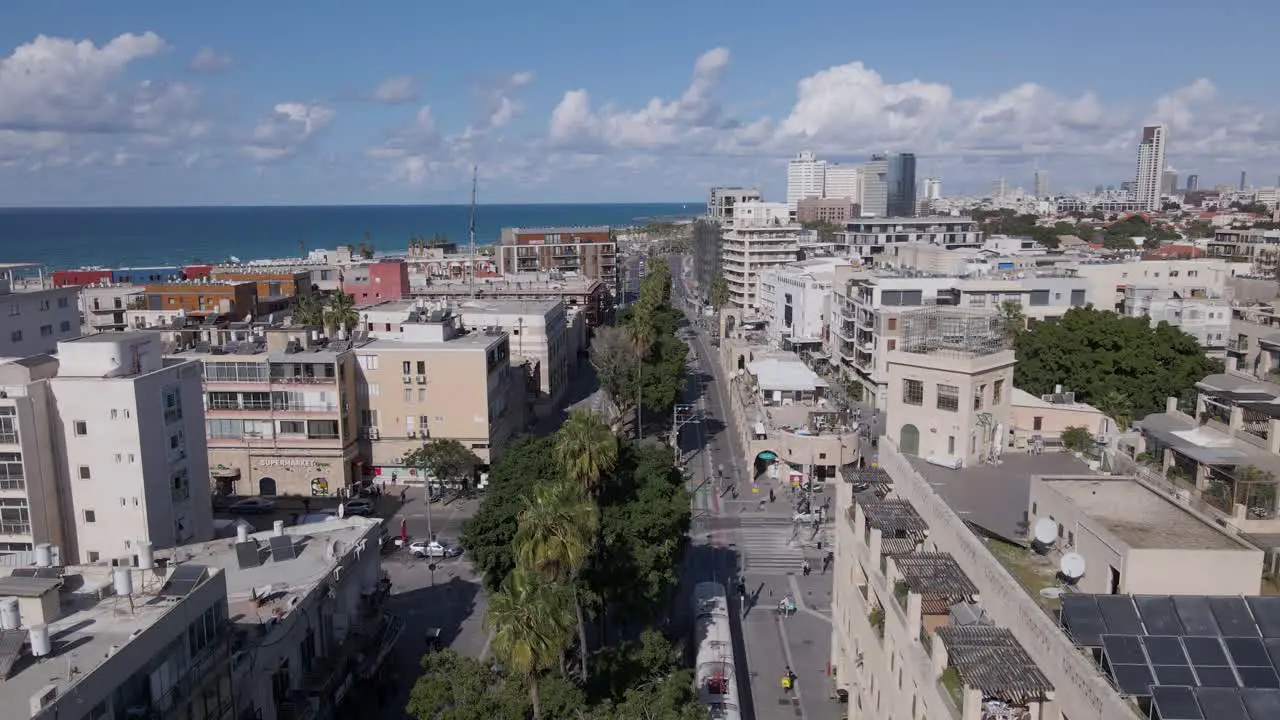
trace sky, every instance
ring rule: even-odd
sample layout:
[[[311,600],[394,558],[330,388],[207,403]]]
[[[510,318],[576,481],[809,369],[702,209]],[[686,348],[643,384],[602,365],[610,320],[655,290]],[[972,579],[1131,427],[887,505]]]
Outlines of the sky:
[[[919,175],[942,178],[944,194],[983,191],[996,179],[1029,189],[1036,168],[1048,173],[1051,192],[1131,180],[1142,123],[1166,123],[1168,163],[1183,177],[1196,172],[1202,187],[1235,182],[1246,169],[1253,185],[1275,185],[1280,174],[1280,100],[1273,56],[1276,10],[1269,0],[1221,0],[1209,10],[1202,4],[1079,0],[1069,3],[915,1],[911,3],[818,2],[793,6],[778,3],[652,0],[643,3],[491,0],[479,3],[224,0],[213,3],[6,0],[0,27],[0,206],[98,206],[454,203],[468,200],[472,165],[479,166],[480,202],[651,202],[701,200],[712,185],[758,185],[769,199],[783,199],[786,159],[806,148],[833,162],[859,162],[873,152],[916,152]]]

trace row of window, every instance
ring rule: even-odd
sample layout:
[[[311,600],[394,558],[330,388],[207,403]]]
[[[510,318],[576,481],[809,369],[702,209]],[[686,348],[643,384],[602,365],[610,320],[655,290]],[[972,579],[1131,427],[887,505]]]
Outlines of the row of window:
[[[936,409],[958,413],[960,406],[960,386],[938,383],[935,388]],[[925,386],[923,380],[903,379],[902,402],[909,405],[924,406]],[[980,412],[986,404],[987,383],[975,385],[973,397],[973,409]],[[1004,379],[996,379],[991,386],[991,405],[996,406],[1002,404],[1004,393]]]
[[[204,379],[209,382],[267,382],[272,379],[281,380],[318,378],[331,379],[340,375],[334,363],[272,363],[250,362],[202,362]]]
[[[53,325],[49,324],[40,326],[39,331],[41,337],[52,337],[54,333]],[[23,341],[24,335],[23,330],[13,330],[11,333],[11,342],[17,343]],[[59,329],[62,332],[70,332],[73,324],[69,321],[61,321]]]
[[[17,316],[21,314],[21,304],[17,302],[11,302],[9,306],[9,316]],[[57,298],[56,304],[59,309],[64,309],[69,308],[69,298],[67,295]],[[50,299],[40,299],[38,307],[39,311],[47,311],[51,309],[52,305]]]
[[[288,438],[292,437],[314,439],[335,439],[339,437],[339,423],[335,420],[311,420],[307,421],[287,420],[276,421],[264,420],[208,419],[206,423],[207,436],[211,439],[262,438],[268,439],[274,437]]]

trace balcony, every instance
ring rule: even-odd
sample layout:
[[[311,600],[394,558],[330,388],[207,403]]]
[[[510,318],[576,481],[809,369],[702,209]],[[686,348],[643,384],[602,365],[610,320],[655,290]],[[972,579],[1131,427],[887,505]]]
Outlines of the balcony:
[[[0,479],[0,491],[24,491],[26,488],[25,483],[25,479],[21,477],[7,477],[9,478]]]
[[[1249,342],[1247,338],[1226,339],[1226,348],[1228,352],[1239,353],[1246,353],[1249,349]]]
[[[273,383],[292,385],[329,385],[336,384],[337,380],[337,376],[285,376],[272,374],[270,381]]]
[[[30,523],[18,523],[0,522],[0,535],[18,535],[25,536],[31,534],[31,527]]]

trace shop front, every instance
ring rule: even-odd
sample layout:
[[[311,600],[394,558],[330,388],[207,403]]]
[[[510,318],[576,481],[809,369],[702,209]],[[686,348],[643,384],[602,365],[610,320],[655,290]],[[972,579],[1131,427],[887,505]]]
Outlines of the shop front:
[[[354,450],[348,453],[351,457],[337,454],[330,455],[281,452],[267,455],[241,450],[211,450],[209,452],[212,475],[218,488],[231,490],[228,494],[241,495],[323,497],[336,496],[344,492],[358,476],[355,467],[356,460]]]

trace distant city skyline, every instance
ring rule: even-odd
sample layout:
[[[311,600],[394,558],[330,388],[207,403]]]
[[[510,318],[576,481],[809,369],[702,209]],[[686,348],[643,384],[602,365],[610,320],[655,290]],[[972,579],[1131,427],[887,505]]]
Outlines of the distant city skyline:
[[[862,163],[875,153],[915,153],[917,176],[943,179],[948,194],[975,193],[999,176],[1012,188],[1033,189],[1035,170],[1047,172],[1057,193],[1130,180],[1141,125],[1161,122],[1169,127],[1168,162],[1208,187],[1280,173],[1280,108],[1243,67],[1266,66],[1266,23],[1235,27],[1232,60],[1181,54],[1156,68],[1147,63],[1157,37],[1161,47],[1191,46],[1203,38],[1203,9],[1168,7],[1155,16],[1140,7],[1083,4],[977,15],[939,0],[879,9],[882,26],[908,26],[923,14],[964,33],[975,53],[943,48],[904,54],[894,33],[864,32],[850,45],[846,30],[859,11],[846,5],[826,8],[823,22],[806,26],[805,53],[773,53],[773,29],[711,4],[543,8],[502,0],[486,8],[387,1],[377,19],[350,6],[319,13],[314,7],[228,1],[217,6],[176,8],[151,0],[112,5],[72,0],[60,4],[15,3],[0,31],[0,205],[382,204],[466,202],[472,163],[480,165],[480,199],[485,202],[687,201],[702,197],[711,185],[753,185],[782,202],[788,159],[806,148],[832,163]],[[1045,43],[1094,33],[1093,17],[1103,11],[1115,27],[1144,27],[1143,37],[1097,58],[1065,58],[1042,52]],[[1267,12],[1259,1],[1234,0],[1243,16]],[[449,28],[423,42],[422,28]]]

